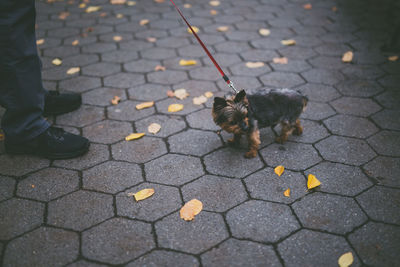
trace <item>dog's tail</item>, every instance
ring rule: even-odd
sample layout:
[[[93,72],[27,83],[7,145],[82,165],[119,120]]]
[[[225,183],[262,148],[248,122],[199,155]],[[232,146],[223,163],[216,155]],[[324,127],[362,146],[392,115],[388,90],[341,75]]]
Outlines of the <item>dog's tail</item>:
[[[302,97],[303,109],[303,113],[305,111],[308,103],[308,99],[309,101],[308,97],[303,95]]]

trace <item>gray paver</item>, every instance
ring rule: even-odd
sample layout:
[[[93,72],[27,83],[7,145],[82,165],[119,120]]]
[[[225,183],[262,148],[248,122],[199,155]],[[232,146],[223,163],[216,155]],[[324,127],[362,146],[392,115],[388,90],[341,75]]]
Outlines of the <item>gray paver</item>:
[[[399,108],[400,98],[400,92],[397,90],[386,90],[385,92],[375,97],[376,100],[382,105],[387,108],[391,108],[394,109]]]
[[[105,86],[121,88],[129,88],[138,85],[144,84],[145,82],[144,76],[140,74],[126,73],[116,73],[118,74],[111,75],[104,78],[104,84]]]
[[[377,132],[378,128],[372,123],[368,119],[347,115],[340,114],[333,117],[331,117],[325,120],[324,123],[327,127],[333,134],[359,138],[365,138],[370,136]]]
[[[381,131],[367,140],[368,142],[379,154],[389,156],[396,156],[396,157],[400,156],[400,133],[393,131]]]
[[[154,101],[162,99],[167,97],[166,92],[170,89],[169,86],[150,83],[146,83],[146,84],[133,87],[128,90],[129,96],[129,98],[133,100]]]
[[[83,105],[78,110],[71,112],[70,113],[61,115],[57,117],[57,124],[69,126],[83,127],[84,126],[89,125],[95,122],[103,120],[105,117],[103,108],[96,107],[87,105]]]
[[[336,86],[336,87],[343,95],[350,96],[354,96],[367,97],[372,96],[377,94],[383,90],[383,88],[379,86],[376,82],[364,80],[349,80],[341,83]]]
[[[214,150],[223,145],[218,135],[215,133],[189,129],[189,130],[179,133],[168,138],[168,142],[170,146],[170,151],[174,153],[180,153],[197,156],[201,156]]]
[[[400,175],[400,159],[396,158],[384,157],[379,156],[367,164],[363,167],[367,174],[377,179],[381,184],[391,186],[400,187],[400,181],[398,178]]]
[[[124,90],[104,87],[105,88],[99,88],[82,94],[82,102],[85,104],[103,106],[107,106],[111,105],[111,100],[112,100],[114,96],[116,96],[120,97],[123,102],[126,98],[126,95]]]
[[[95,263],[84,260],[80,260],[76,262],[75,262],[66,266],[71,267],[103,267],[107,265],[99,264]]]
[[[328,104],[324,103],[308,101],[307,107],[305,111],[300,117],[312,120],[322,120],[329,117],[336,114],[335,113],[335,112]]]
[[[49,160],[32,157],[23,155],[19,156],[9,155],[0,155],[0,162],[3,164],[0,170],[0,174],[12,176],[21,176],[26,174],[49,166]]]
[[[399,120],[400,114],[400,110],[393,110],[385,109],[377,113],[372,116],[373,121],[379,126],[384,129],[393,130],[400,130],[400,124]]]
[[[87,91],[91,89],[96,88],[101,86],[101,83],[100,78],[95,77],[79,76],[73,78],[61,81],[59,85],[60,89],[61,89],[78,93],[81,93]]]
[[[83,128],[83,135],[91,141],[99,143],[108,144],[114,143],[123,139],[132,132],[132,127],[130,123],[126,122],[120,122],[112,120],[105,120],[100,122],[99,122]]]
[[[381,109],[376,103],[369,99],[360,98],[352,97],[343,97],[338,99],[331,102],[331,104],[339,113],[351,115],[362,116],[366,117],[374,113],[375,113]]]
[[[289,88],[294,87],[298,85],[304,84],[304,80],[298,75],[293,73],[275,72],[277,71],[261,76],[260,78],[264,85],[269,86],[271,86],[279,88]]]
[[[298,136],[294,135],[289,136],[289,141],[293,141],[305,143],[314,143],[328,136],[329,136],[329,134],[325,127],[321,123],[309,120],[301,120],[301,124],[303,127],[303,131],[302,135]]]
[[[0,176],[0,201],[2,201],[8,199],[12,197],[14,193],[16,181],[13,179],[9,177],[4,176]]]
[[[220,129],[214,122],[211,115],[211,109],[204,109],[199,111],[198,111],[191,114],[186,117],[189,124],[191,128],[206,130],[216,131],[216,130]]]
[[[156,250],[147,255],[143,256],[127,265],[127,267],[144,266],[154,267],[161,266],[191,266],[195,267],[199,266],[199,262],[195,257],[185,254],[176,252],[160,250]]]
[[[160,138],[146,137],[140,138],[142,139],[131,141],[123,141],[119,143],[112,145],[112,155],[114,159],[118,160],[127,161],[135,163],[143,163],[151,160],[162,155],[167,153],[167,150],[165,144]]]
[[[120,71],[120,66],[116,64],[101,62],[100,63],[96,63],[82,68],[82,74],[90,76],[97,76],[102,77],[116,73]]]
[[[318,69],[312,69],[302,73],[302,75],[308,82],[325,84],[326,85],[334,85],[340,82],[341,81],[345,80],[345,77],[340,72],[336,70]]]
[[[153,123],[158,123],[161,127],[160,131],[153,136],[163,137],[166,137],[175,133],[179,132],[185,128],[186,124],[184,120],[179,116],[175,116],[171,115],[167,116],[161,115],[155,115],[136,122],[135,125],[138,132],[148,132],[148,126]],[[148,135],[153,135],[153,134],[152,133]]]
[[[114,105],[107,108],[108,118],[116,120],[133,121],[144,118],[148,116],[153,114],[155,111],[154,107],[147,108],[139,110],[136,109],[136,105],[137,105],[143,102],[136,101],[132,101],[128,100],[128,101],[121,102],[120,104],[114,106]]]

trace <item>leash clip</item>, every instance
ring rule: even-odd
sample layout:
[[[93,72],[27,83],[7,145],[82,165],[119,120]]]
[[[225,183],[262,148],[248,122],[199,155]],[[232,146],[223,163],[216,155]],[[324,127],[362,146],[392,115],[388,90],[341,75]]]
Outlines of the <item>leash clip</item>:
[[[235,92],[236,95],[239,91],[234,87],[234,86],[232,82],[233,81],[229,81],[229,82],[228,86],[234,90]]]

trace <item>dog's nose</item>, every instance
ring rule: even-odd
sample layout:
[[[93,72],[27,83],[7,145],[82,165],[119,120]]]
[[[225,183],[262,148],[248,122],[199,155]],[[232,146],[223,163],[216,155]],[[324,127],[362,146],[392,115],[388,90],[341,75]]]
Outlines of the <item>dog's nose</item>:
[[[248,130],[248,126],[243,120],[240,124],[240,128],[244,131],[247,131]]]

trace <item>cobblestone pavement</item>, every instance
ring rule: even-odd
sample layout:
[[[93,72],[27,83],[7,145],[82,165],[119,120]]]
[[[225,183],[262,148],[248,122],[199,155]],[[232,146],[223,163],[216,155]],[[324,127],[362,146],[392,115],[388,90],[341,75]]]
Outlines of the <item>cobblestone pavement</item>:
[[[237,150],[226,146],[227,134],[219,135],[210,115],[212,100],[201,106],[192,104],[192,98],[208,91],[220,96],[229,90],[169,2],[137,0],[137,4],[112,5],[106,0],[92,0],[86,6],[102,6],[100,11],[89,13],[77,6],[82,3],[74,0],[51,3],[37,2],[37,37],[46,41],[39,45],[45,88],[82,93],[84,104],[78,111],[48,119],[70,131],[88,137],[92,142],[90,153],[78,159],[50,161],[29,156],[8,156],[0,148],[0,266],[105,266],[109,265],[150,266],[337,266],[337,259],[350,250],[355,258],[353,266],[396,266],[400,261],[400,60],[391,63],[380,47],[388,41],[396,26],[395,17],[400,11],[396,1],[311,0],[312,10],[303,9],[306,0],[221,0],[221,6],[212,6],[206,1],[176,1],[193,25],[199,28],[201,37],[239,88],[290,87],[304,92],[311,100],[303,117],[304,133],[281,146],[273,142],[274,132],[266,128],[261,132],[262,147],[257,158],[244,159],[245,144]],[[192,197],[203,201],[204,209],[191,223],[179,218],[179,208]],[[147,132],[147,126],[154,122],[161,124],[161,132],[129,143],[123,138],[132,132]],[[128,194],[144,188],[155,188],[156,195],[137,204]],[[191,97],[181,101],[167,97],[166,90],[186,88]],[[319,188],[307,191],[305,178],[311,172],[323,183]],[[184,110],[172,115],[166,111],[170,103],[184,103]],[[155,107],[139,111],[134,109],[137,103],[155,100]],[[248,60],[266,62],[264,67],[249,70],[245,65]],[[354,51],[353,63],[341,63],[343,52]],[[279,178],[272,171],[276,165],[286,166],[286,172]],[[196,59],[196,66],[179,66],[179,59]],[[274,64],[273,57],[288,57],[288,65]],[[122,98],[120,105],[112,106],[109,101],[115,94]],[[281,45],[282,39],[296,39],[294,47]],[[79,74],[66,75],[68,68],[81,67]],[[259,28],[270,28],[270,36],[260,36]],[[55,66],[50,62],[57,57],[63,60],[62,66]],[[166,71],[153,71],[156,65],[165,65]],[[218,32],[218,26],[229,26],[228,32]],[[65,20],[59,19],[59,13],[69,11]],[[288,199],[282,193],[291,188],[291,195]],[[142,19],[149,19],[149,24],[139,25]],[[119,42],[112,39],[116,35],[123,37]],[[212,9],[218,11],[217,15],[209,14]],[[72,45],[73,40],[80,40],[78,45]],[[148,41],[148,37],[156,38],[155,42]]]

